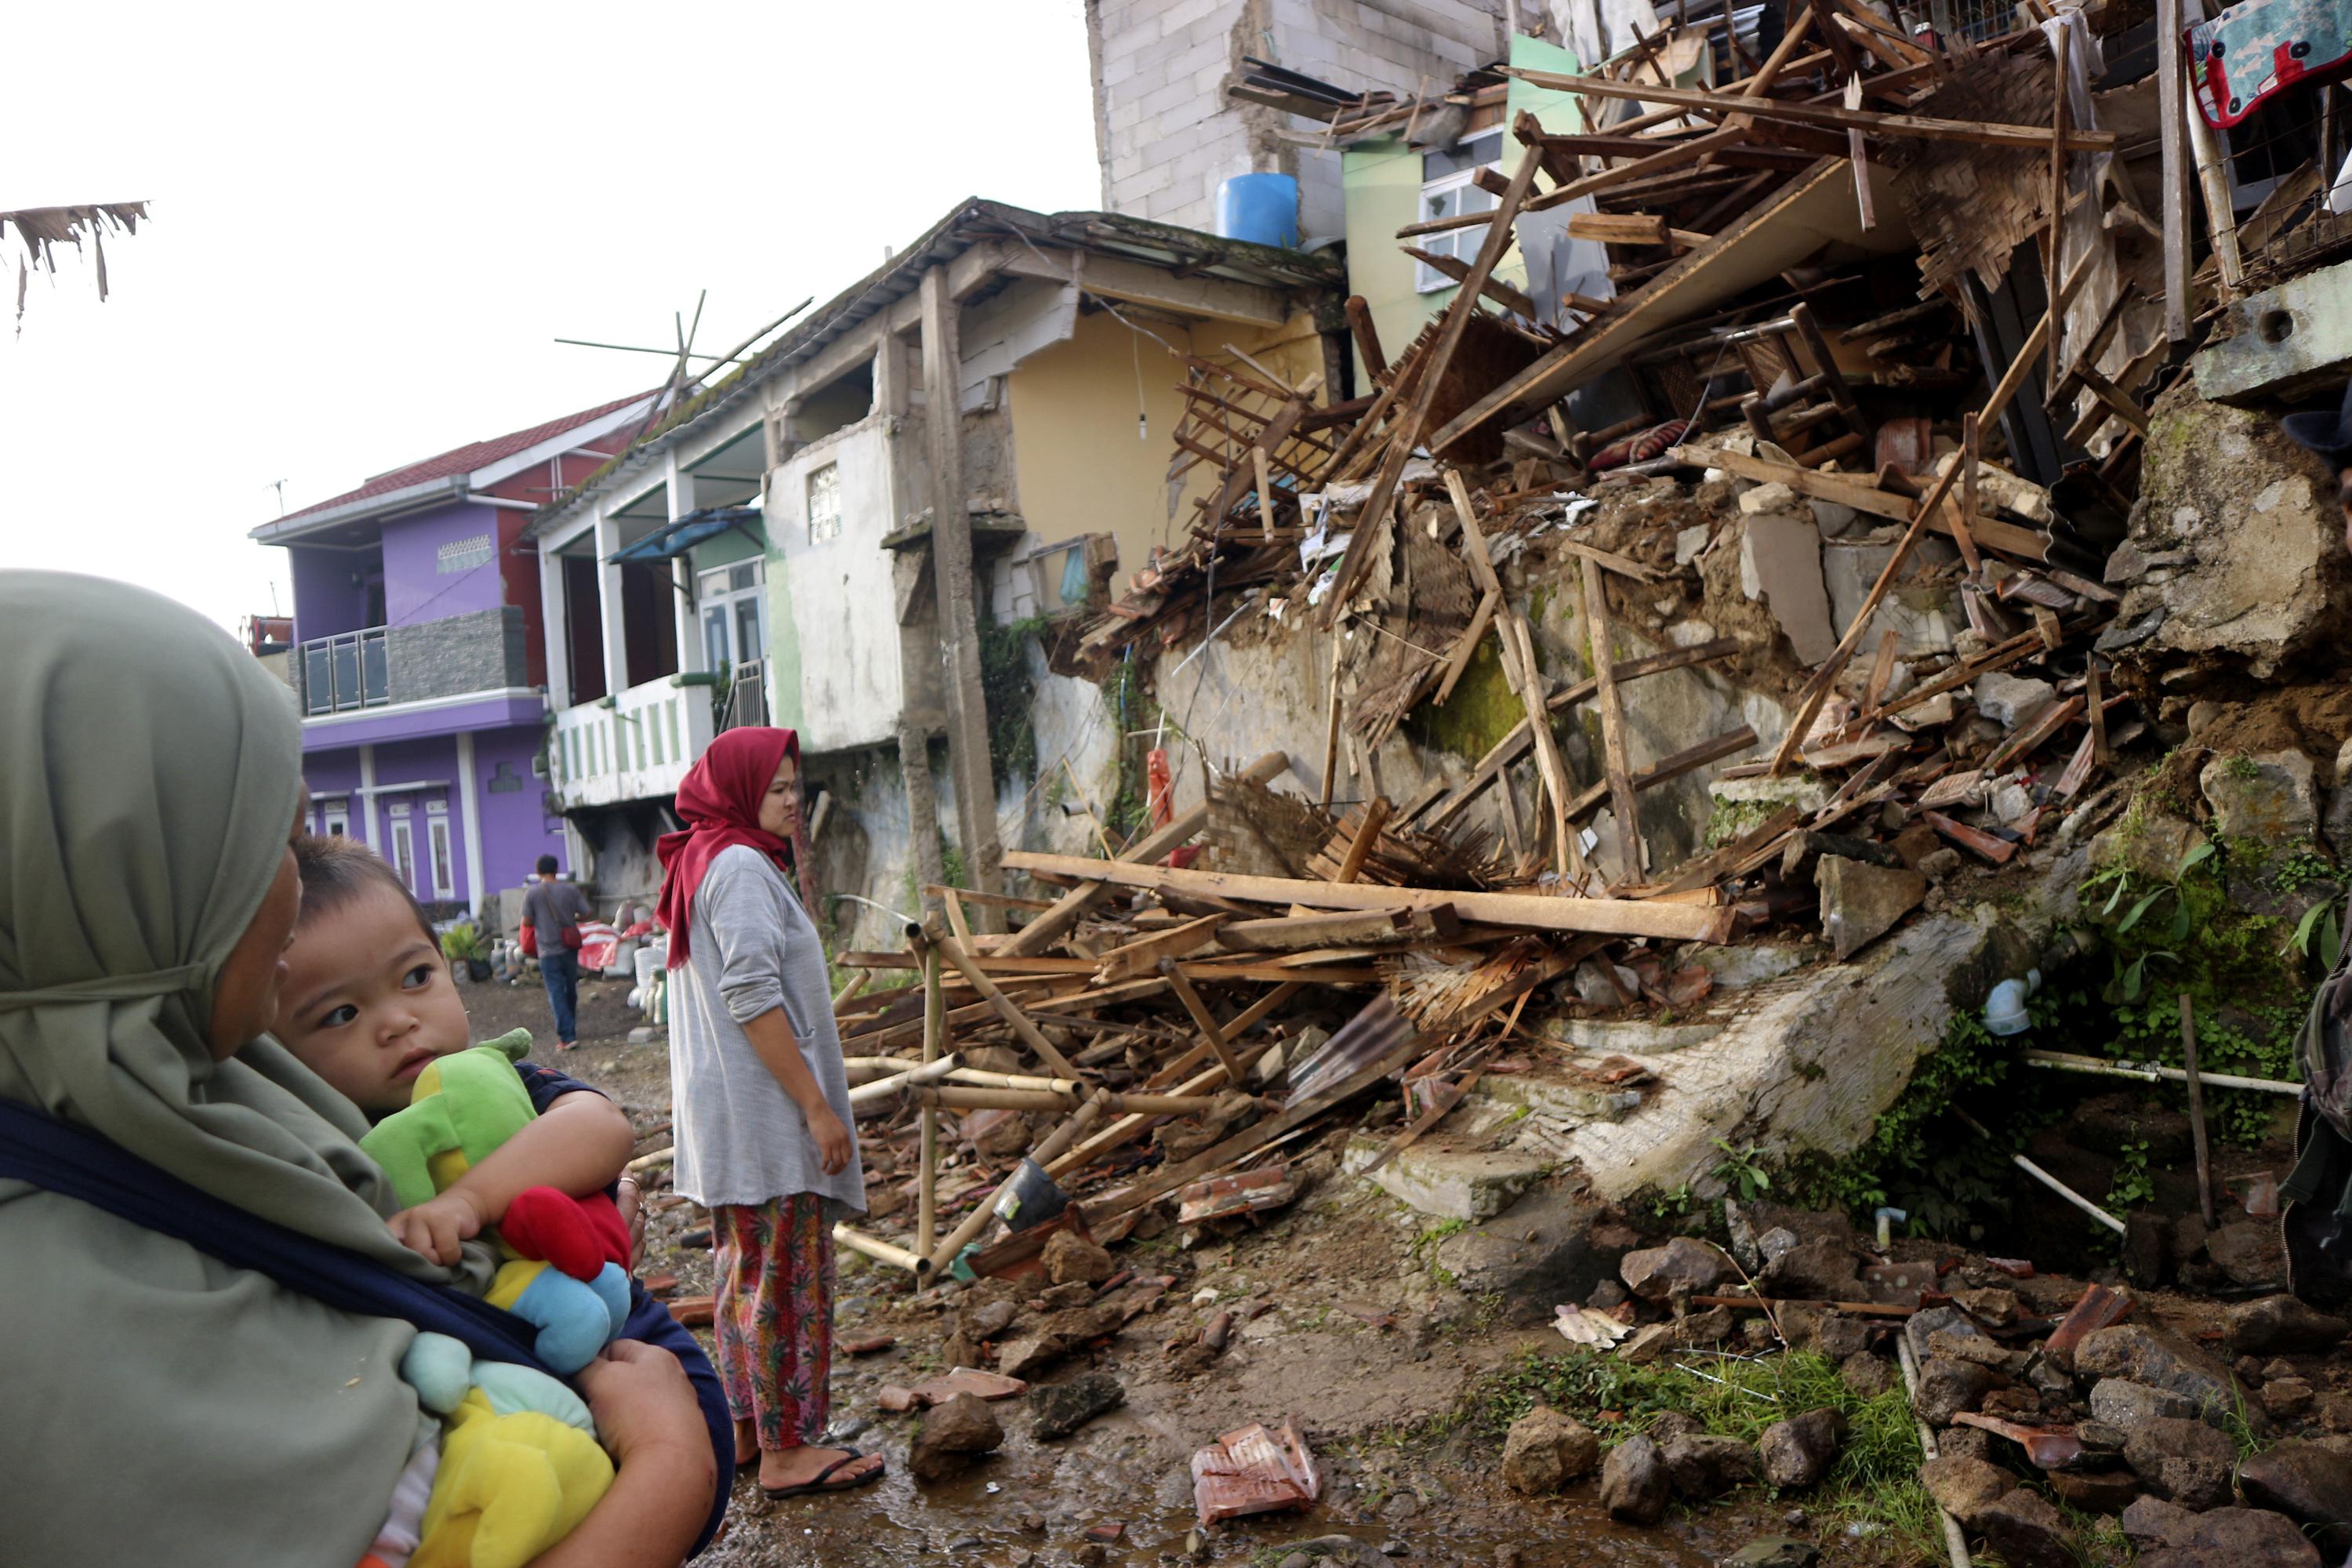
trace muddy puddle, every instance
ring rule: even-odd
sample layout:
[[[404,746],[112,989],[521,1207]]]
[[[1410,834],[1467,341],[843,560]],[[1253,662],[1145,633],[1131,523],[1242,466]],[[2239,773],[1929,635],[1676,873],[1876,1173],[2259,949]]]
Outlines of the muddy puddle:
[[[1197,1528],[1186,1466],[1145,1423],[1123,1413],[1097,1421],[1076,1443],[1048,1448],[1010,1432],[1004,1449],[951,1482],[919,1487],[902,1470],[908,1423],[877,1421],[851,1440],[891,1458],[893,1472],[868,1489],[819,1500],[766,1500],[748,1480],[739,1484],[727,1535],[701,1562],[723,1568],[867,1568],[940,1562],[1043,1568],[1085,1561],[1133,1568],[1186,1562],[1187,1536]],[[1314,1510],[1231,1521],[1205,1532],[1209,1563],[1276,1563],[1289,1543],[1339,1533],[1390,1551],[1397,1563],[1488,1564],[1509,1559],[1524,1568],[1556,1568],[1602,1562],[1642,1568],[1709,1568],[1758,1534],[1780,1527],[1776,1514],[1750,1520],[1723,1510],[1642,1531],[1609,1521],[1586,1487],[1562,1499],[1536,1501],[1486,1491],[1486,1479],[1344,1453],[1325,1457],[1326,1496]],[[1120,1526],[1098,1559],[1084,1552],[1094,1528]]]

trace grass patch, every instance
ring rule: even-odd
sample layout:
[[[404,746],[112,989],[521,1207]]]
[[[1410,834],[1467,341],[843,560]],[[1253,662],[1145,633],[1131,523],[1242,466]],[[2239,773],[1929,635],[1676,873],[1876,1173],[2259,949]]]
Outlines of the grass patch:
[[[1941,1557],[1943,1547],[1934,1505],[1916,1481],[1923,1457],[1906,1396],[1899,1387],[1865,1400],[1845,1385],[1834,1363],[1811,1352],[1793,1352],[1758,1359],[1691,1355],[1633,1367],[1613,1354],[1572,1350],[1564,1353],[1531,1353],[1472,1387],[1447,1423],[1479,1439],[1498,1444],[1511,1424],[1541,1403],[1574,1415],[1594,1427],[1606,1447],[1649,1429],[1660,1415],[1674,1411],[1698,1420],[1707,1431],[1753,1444],[1771,1424],[1820,1406],[1839,1410],[1848,1422],[1848,1437],[1827,1479],[1802,1499],[1807,1510],[1900,1556]]]

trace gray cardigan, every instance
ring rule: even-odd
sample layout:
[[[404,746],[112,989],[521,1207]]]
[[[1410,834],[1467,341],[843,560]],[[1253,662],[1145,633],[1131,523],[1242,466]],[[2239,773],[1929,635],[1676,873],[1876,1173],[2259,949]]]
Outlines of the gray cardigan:
[[[675,1189],[705,1205],[757,1205],[803,1192],[824,1197],[828,1219],[866,1211],[866,1202],[843,1057],[828,988],[829,973],[820,937],[779,869],[757,849],[735,845],[715,857],[693,900],[688,959],[669,975],[669,1032],[676,1147]],[[808,1068],[837,1117],[851,1130],[853,1152],[849,1165],[833,1176],[822,1172],[805,1116],[759,1058],[741,1025],[780,1005],[783,1009]]]

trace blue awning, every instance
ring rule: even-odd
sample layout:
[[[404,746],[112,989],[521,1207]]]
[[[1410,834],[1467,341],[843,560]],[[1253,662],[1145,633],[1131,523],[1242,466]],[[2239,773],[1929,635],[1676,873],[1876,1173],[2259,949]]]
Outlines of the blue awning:
[[[740,529],[752,542],[765,546],[761,537],[751,530],[761,521],[762,514],[757,507],[704,508],[662,526],[646,537],[618,551],[606,559],[613,563],[661,562],[679,555],[697,545],[731,529]]]

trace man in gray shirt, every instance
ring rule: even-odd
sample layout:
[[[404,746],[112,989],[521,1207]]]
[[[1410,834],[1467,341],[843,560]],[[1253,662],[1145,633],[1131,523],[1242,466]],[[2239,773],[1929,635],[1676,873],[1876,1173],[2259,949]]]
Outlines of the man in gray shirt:
[[[570,1050],[576,1043],[578,951],[565,942],[563,935],[593,912],[585,896],[576,885],[557,880],[558,863],[552,855],[542,855],[536,863],[537,881],[525,892],[524,919],[533,929],[537,952],[561,1048]]]

